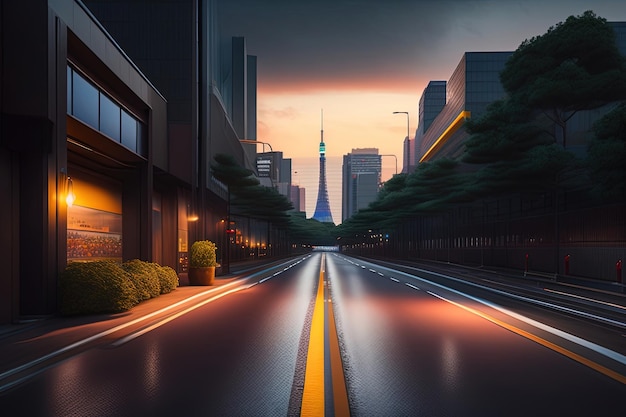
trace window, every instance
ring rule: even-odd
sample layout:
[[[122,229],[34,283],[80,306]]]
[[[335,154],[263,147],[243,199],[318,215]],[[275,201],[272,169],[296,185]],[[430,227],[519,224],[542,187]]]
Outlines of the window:
[[[120,107],[118,106],[104,94],[100,93],[100,131],[115,140],[120,142]]]
[[[127,148],[143,156],[147,155],[147,145],[144,137],[146,132],[145,125],[124,109],[116,102],[73,69],[68,66],[67,71],[67,113],[86,123]]]
[[[121,143],[128,148],[136,152],[137,152],[137,123],[135,119],[125,111],[122,110],[122,128]]]
[[[72,79],[73,80],[72,87],[72,107],[73,115],[84,122],[97,129],[99,128],[98,102],[99,92],[96,88],[75,72],[74,71]]]

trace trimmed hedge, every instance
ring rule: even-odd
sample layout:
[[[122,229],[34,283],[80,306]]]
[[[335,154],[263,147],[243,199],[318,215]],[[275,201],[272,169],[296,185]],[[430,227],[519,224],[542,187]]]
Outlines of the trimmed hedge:
[[[99,313],[117,313],[129,310],[144,300],[173,291],[179,284],[178,275],[172,268],[138,260],[132,260],[121,264],[111,261],[75,262],[69,264],[59,277],[60,311],[62,315],[94,314]]]
[[[139,303],[137,291],[129,275],[118,263],[111,261],[97,261],[93,262],[78,262],[70,263],[60,276],[60,314],[67,315],[105,313],[115,313],[127,311]]]
[[[156,263],[150,263],[149,265],[153,267],[157,274],[159,280],[160,286],[160,293],[163,294],[169,293],[179,286],[179,279],[177,274],[175,270],[168,266],[162,266]]]
[[[129,273],[134,284],[137,289],[139,300],[141,301],[156,297],[161,294],[159,279],[155,269],[146,262],[136,259],[122,263],[122,268]]]

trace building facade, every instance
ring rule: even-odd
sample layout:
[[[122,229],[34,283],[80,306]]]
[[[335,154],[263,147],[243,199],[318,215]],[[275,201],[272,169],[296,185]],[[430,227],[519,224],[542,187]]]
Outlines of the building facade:
[[[464,151],[463,142],[468,137],[463,127],[465,120],[471,117],[480,117],[489,104],[504,97],[505,93],[498,76],[512,52],[466,52],[447,83],[439,82],[431,82],[420,100],[420,123],[418,130],[419,140],[415,141],[416,148],[415,152],[417,163],[428,161],[436,157],[459,157]],[[445,104],[434,118],[432,118],[441,103],[441,95],[444,90],[446,95]]]
[[[381,183],[381,173],[382,165],[381,156],[376,148],[363,148],[361,149],[352,149],[351,153],[344,155],[343,159],[342,174],[342,221],[345,221],[359,210],[367,207],[370,203],[376,199]]]
[[[0,324],[56,313],[58,277],[68,262],[107,259],[121,261],[141,259],[169,266],[184,274],[188,249],[193,240],[214,239],[222,249],[227,246],[222,220],[227,216],[227,189],[211,176],[210,165],[213,155],[226,152],[245,165],[245,154],[234,124],[233,95],[251,97],[246,90],[232,87],[243,79],[250,81],[251,73],[230,79],[232,61],[222,57],[243,52],[241,47],[223,51],[213,0],[174,0],[170,2],[53,0],[37,2],[5,1],[0,9],[0,33],[3,47],[0,53],[0,171],[0,187],[7,199],[0,212],[8,230],[0,239],[1,259],[8,270],[0,280]],[[250,113],[256,111],[248,99],[237,111]]]
[[[512,52],[466,52],[448,81],[431,81],[420,98],[418,112],[419,116],[415,142],[415,164],[442,157],[459,158],[464,150],[463,143],[468,136],[463,126],[466,119],[480,117],[490,103],[505,97],[505,92],[500,82],[499,76]],[[590,129],[595,121],[612,109],[616,104],[610,104],[596,109],[577,112],[568,122],[568,134],[565,149],[582,158],[586,153]],[[626,22],[608,22],[615,32],[616,45],[621,54],[626,56]],[[554,131],[558,143],[563,143],[559,131]]]
[[[430,81],[420,97],[418,111],[418,125],[416,129],[412,155],[412,165],[416,166],[419,161],[417,156],[421,154],[421,144],[425,133],[446,104],[446,81]]]

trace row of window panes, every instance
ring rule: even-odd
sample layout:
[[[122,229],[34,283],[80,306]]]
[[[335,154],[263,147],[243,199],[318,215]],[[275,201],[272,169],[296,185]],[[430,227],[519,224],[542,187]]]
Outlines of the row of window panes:
[[[145,156],[146,152],[143,137],[145,129],[142,123],[78,73],[78,72],[67,66],[67,109],[68,113],[136,153]]]

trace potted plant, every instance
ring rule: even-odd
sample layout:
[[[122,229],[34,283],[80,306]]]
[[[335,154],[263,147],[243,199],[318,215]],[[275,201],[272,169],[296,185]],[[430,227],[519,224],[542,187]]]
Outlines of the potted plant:
[[[189,268],[188,275],[189,281],[191,285],[213,285],[215,276],[216,260],[216,245],[212,242],[208,240],[204,240],[194,242],[191,247]]]

